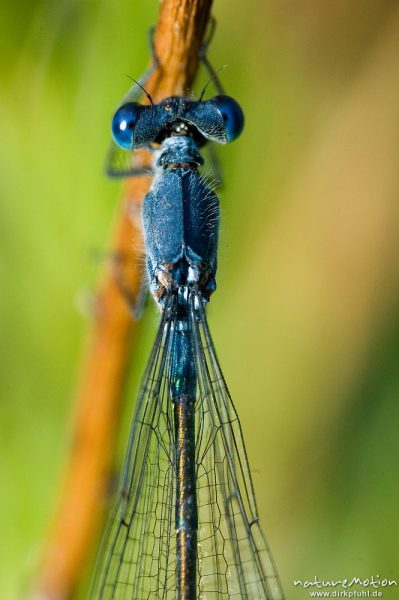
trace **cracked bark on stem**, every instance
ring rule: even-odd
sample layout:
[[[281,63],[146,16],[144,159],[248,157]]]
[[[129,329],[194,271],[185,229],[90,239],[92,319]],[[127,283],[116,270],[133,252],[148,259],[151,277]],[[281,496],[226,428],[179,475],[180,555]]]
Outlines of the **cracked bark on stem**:
[[[47,540],[34,595],[42,600],[66,600],[71,598],[85,568],[103,516],[103,512],[108,499],[109,479],[111,471],[122,391],[137,327],[130,314],[116,277],[115,266],[110,265],[103,276],[103,281],[97,296],[95,316],[84,361],[77,397],[73,444],[64,477],[59,506]],[[212,0],[162,0],[154,41],[158,65],[145,86],[153,98],[158,100],[171,95],[183,93],[191,88],[198,66],[198,56],[210,15]],[[136,242],[141,239],[140,210],[141,202],[150,185],[150,179],[146,176],[128,179],[122,194],[121,205],[115,229],[111,251],[113,256],[123,258],[118,271],[133,293],[138,291],[141,278],[140,243]]]

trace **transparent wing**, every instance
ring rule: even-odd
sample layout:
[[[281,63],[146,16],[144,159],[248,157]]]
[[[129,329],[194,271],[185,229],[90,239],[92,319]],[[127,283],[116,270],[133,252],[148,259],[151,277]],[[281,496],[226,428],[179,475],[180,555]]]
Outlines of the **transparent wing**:
[[[198,520],[197,596],[191,600],[283,600],[283,594],[273,562],[260,528],[241,427],[218,363],[200,298],[194,294],[190,296],[189,325],[196,364],[197,382],[195,422]],[[175,442],[173,408],[169,385],[170,365],[177,312],[177,298],[173,293],[167,301],[141,389],[135,414],[123,473],[121,494],[106,530],[94,579],[90,600],[176,600],[175,462],[174,453]]]
[[[197,478],[197,498],[199,510],[198,556],[198,598],[209,600],[283,600],[284,596],[272,558],[260,528],[253,488],[244,441],[239,421],[220,368],[210,334],[202,304],[192,299],[191,318],[197,364],[198,383],[196,412]]]
[[[173,597],[175,586],[174,508],[173,501],[175,494],[173,454],[173,410],[167,387],[167,361],[172,341],[171,312],[173,299],[165,309],[143,381],[134,417],[123,473],[120,496],[108,523],[101,547],[93,581],[90,598],[98,600],[144,600]]]

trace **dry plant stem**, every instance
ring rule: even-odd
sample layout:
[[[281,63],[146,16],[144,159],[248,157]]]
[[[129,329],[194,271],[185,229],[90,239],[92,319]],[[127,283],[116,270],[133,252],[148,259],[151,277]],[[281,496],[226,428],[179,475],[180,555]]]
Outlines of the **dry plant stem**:
[[[35,594],[42,600],[67,600],[71,597],[87,564],[93,543],[97,536],[108,494],[121,397],[128,363],[128,356],[136,330],[136,323],[132,318],[115,274],[115,268],[107,268],[97,299],[95,315],[77,397],[77,410],[73,444],[65,475],[60,504],[46,544]],[[155,35],[155,50],[159,65],[145,86],[155,99],[182,93],[191,87],[198,67],[198,55],[210,15],[212,0],[163,0]],[[121,207],[112,245],[112,255],[123,258],[118,270],[119,280],[129,283],[129,289],[134,293],[138,291],[142,274],[140,266],[140,208],[141,202],[150,185],[149,177],[139,177],[128,180],[122,195]]]

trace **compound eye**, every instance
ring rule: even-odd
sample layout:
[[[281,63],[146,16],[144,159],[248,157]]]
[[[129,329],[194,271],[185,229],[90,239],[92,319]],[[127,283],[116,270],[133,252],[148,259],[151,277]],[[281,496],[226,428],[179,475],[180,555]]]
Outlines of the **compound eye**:
[[[227,141],[230,142],[236,139],[242,132],[244,124],[244,114],[239,104],[232,98],[228,96],[220,95],[210,99],[215,104],[222,116],[225,123]]]
[[[123,105],[117,110],[112,120],[112,134],[115,141],[120,147],[126,150],[129,150],[133,148],[134,140],[134,129],[142,109],[143,108],[140,104],[131,102]]]

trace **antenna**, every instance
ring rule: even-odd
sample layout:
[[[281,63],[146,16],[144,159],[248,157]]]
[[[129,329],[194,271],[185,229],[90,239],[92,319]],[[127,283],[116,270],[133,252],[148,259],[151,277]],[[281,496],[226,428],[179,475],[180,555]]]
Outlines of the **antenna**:
[[[152,106],[154,105],[154,103],[151,96],[143,86],[137,81],[132,77],[130,75],[126,74],[126,76],[134,82],[144,93],[146,95]]]
[[[226,64],[218,69],[217,71],[213,72],[211,76],[206,84],[203,89],[198,100],[200,102],[202,99],[204,95],[207,88],[211,82],[213,80],[218,81],[217,75],[229,65]]]

